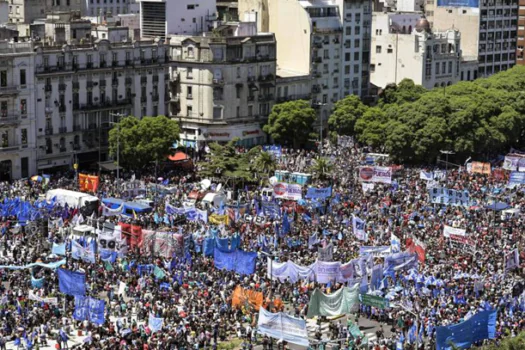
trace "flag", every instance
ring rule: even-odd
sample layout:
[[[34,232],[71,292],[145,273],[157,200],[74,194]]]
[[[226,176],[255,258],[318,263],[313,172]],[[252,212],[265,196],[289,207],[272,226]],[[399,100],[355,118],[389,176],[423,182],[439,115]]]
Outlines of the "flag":
[[[64,342],[69,340],[69,338],[62,328],[61,328],[59,332],[60,337]]]
[[[157,279],[161,279],[165,277],[166,274],[165,273],[162,269],[155,265],[153,273]]]
[[[356,237],[360,240],[366,241],[368,240],[367,235],[365,231],[365,228],[366,222],[355,216],[352,217],[353,232]]]
[[[136,221],[138,218],[138,217],[134,209],[133,212],[133,217]]]
[[[283,216],[282,229],[282,233],[283,235],[289,233],[290,231],[290,224],[288,219],[288,215],[285,213]]]
[[[60,292],[70,295],[85,295],[85,273],[75,272],[59,268],[58,271],[59,284],[59,288]]]
[[[396,236],[393,234],[391,234],[390,243],[391,241],[391,252],[393,253],[397,253],[401,251],[400,239]]]
[[[317,232],[315,232],[309,237],[308,242],[308,248],[311,249],[312,249],[314,245],[318,244],[321,241],[318,239]]]
[[[518,267],[519,265],[519,252],[517,248],[506,255],[505,256],[505,271],[508,271]]]
[[[159,318],[155,317],[151,312],[149,316],[148,326],[150,329],[152,333],[153,333],[157,332],[161,330],[163,325],[163,318]]]

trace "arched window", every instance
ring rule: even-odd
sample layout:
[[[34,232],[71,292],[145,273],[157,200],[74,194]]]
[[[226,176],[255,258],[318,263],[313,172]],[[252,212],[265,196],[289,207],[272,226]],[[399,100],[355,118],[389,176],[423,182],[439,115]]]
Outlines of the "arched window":
[[[410,34],[411,32],[412,34],[412,26],[410,25],[408,29]]]

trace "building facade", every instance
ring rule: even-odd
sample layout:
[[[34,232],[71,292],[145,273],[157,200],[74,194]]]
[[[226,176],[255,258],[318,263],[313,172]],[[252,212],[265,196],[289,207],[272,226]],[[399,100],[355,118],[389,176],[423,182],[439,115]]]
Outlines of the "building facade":
[[[105,17],[114,16],[121,14],[135,13],[137,5],[135,0],[82,0],[82,12],[84,16],[96,17],[100,18],[102,23]]]
[[[525,0],[519,0],[518,21],[517,45],[516,58],[516,64],[525,65],[524,51],[525,43]]]
[[[236,137],[240,139],[239,144],[247,147],[267,142],[266,137],[260,126],[265,123],[275,101],[276,57],[276,44],[274,35],[262,33],[250,35],[230,36],[225,33],[246,32],[235,26],[225,26],[216,30],[213,35],[197,37],[175,36],[170,38],[171,75],[170,90],[171,94],[170,115],[182,123],[183,132],[181,138],[185,145],[200,149],[210,142],[226,142]]]
[[[169,35],[184,35],[188,36],[197,35],[211,30],[213,21],[217,19],[216,0],[139,0],[140,6],[140,21],[141,35],[145,38],[154,38],[159,37],[164,39]]]
[[[493,0],[465,1],[454,2],[454,6],[448,5],[448,1],[440,0],[426,0],[425,11],[432,28],[436,30],[444,30],[448,28],[454,28],[460,31],[461,35],[463,55],[478,58],[478,76],[489,76],[512,67],[516,62],[518,22],[518,15],[519,5],[518,0]],[[458,3],[464,5],[459,7]]]
[[[294,72],[286,71],[287,70],[277,69],[276,86],[276,103],[298,100],[311,100],[311,78],[309,74],[299,75]]]
[[[7,181],[20,178],[26,178],[36,173],[35,107],[34,99],[35,84],[34,80],[35,58],[32,45],[28,43],[13,43],[5,41],[0,43],[0,181]]]
[[[98,40],[92,43],[83,45],[44,46],[36,47],[35,68],[36,73],[35,92],[37,115],[36,132],[37,170],[60,167],[68,168],[75,163],[86,165],[108,160],[108,133],[114,122],[118,121],[120,115],[132,115],[136,117],[166,115],[166,85],[168,80],[167,51],[163,43],[158,41],[148,41],[121,43],[111,43],[107,40]]]
[[[379,88],[383,88],[392,83],[397,84],[405,78],[411,79],[417,84],[429,89],[448,86],[460,80],[461,55],[460,34],[458,30],[448,30],[444,32],[431,32],[429,22],[417,13],[374,13],[372,28],[375,34],[372,39],[372,83]]]

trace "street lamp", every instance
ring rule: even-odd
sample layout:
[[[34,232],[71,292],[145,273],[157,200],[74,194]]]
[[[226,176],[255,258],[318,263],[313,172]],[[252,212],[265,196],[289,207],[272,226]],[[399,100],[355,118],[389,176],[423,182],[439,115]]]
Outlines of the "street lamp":
[[[328,104],[326,103],[317,102],[313,104],[318,107],[320,112],[319,111],[320,121],[320,155],[322,155],[323,149],[323,119],[324,119],[321,109],[320,111],[320,107],[325,106]]]
[[[120,177],[120,164],[119,160],[120,150],[120,119],[123,115],[119,113],[113,114],[115,113],[111,113],[110,116],[114,117],[118,117],[119,122],[110,122],[108,123],[113,125],[116,124],[117,126],[117,174],[117,184],[119,183]]]
[[[448,156],[450,155],[454,155],[455,153],[455,152],[448,150],[440,150],[440,153],[446,155],[446,172],[447,172],[446,177],[448,180]]]

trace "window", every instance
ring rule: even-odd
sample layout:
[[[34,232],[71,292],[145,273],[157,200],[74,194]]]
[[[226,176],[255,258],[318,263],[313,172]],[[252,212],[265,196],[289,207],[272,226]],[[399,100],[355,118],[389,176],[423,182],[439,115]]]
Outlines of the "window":
[[[192,98],[192,86],[188,86],[187,89],[187,98],[190,99]]]
[[[351,57],[350,53],[345,53],[345,62],[349,62],[350,61],[350,57]]]
[[[253,116],[253,105],[249,105],[248,108],[248,116]]]
[[[354,73],[357,74],[359,73],[359,65],[357,64],[355,65],[354,66]]]
[[[20,69],[20,85],[25,86],[26,84],[26,70],[24,69]]]
[[[0,87],[6,87],[7,85],[7,72],[6,70],[2,70],[1,72],[0,70]]]
[[[188,68],[187,69],[187,79],[193,79],[192,72],[193,74],[192,69],[191,67],[190,67]]]
[[[360,46],[360,39],[355,39],[354,43],[354,47],[357,48],[361,47]]]
[[[448,62],[448,74],[452,74],[452,62]]]
[[[7,117],[8,109],[7,105],[7,101],[1,101],[0,104],[0,117]]]
[[[359,52],[355,52],[354,55],[354,61],[359,61],[360,57],[359,59]]]
[[[360,27],[356,26],[355,28],[354,26],[354,34],[356,35],[360,35]]]
[[[345,73],[346,75],[350,74],[350,65],[346,65],[345,68]]]
[[[191,4],[187,5],[187,10],[194,10],[195,9],[195,5],[192,4],[190,5]]]
[[[238,105],[236,108],[236,117],[240,117],[240,108]]]
[[[443,75],[444,74],[446,73],[446,62],[442,62],[442,67],[441,71]]]
[[[393,49],[391,48],[387,48],[387,53],[391,54],[392,52],[393,54]]]
[[[216,106],[214,106],[213,109],[213,119],[222,119],[222,107]]]
[[[376,45],[376,53],[380,54],[381,52],[381,46],[380,45]]]
[[[187,54],[188,58],[194,58],[194,51],[193,47],[188,47],[187,50]]]
[[[242,90],[241,86],[236,86],[236,98],[241,98],[241,90]]]
[[[346,29],[346,35],[351,35],[352,29],[350,26],[347,26]]]
[[[192,110],[192,106],[187,106],[187,117],[192,117],[193,112]]]
[[[236,74],[237,78],[240,78],[241,76],[241,71],[240,67],[237,67],[236,70]]]
[[[328,59],[329,57],[329,50],[327,49],[326,48],[323,52],[323,57],[324,59]]]
[[[370,71],[373,72],[375,71],[375,64],[370,64]]]
[[[435,73],[436,75],[440,74],[440,64],[441,63],[437,62],[435,64]]]
[[[328,97],[327,94],[323,94],[322,99],[322,103],[325,103],[326,105]]]
[[[23,115],[27,115],[27,100],[25,99],[21,99],[20,102],[20,113]]]

